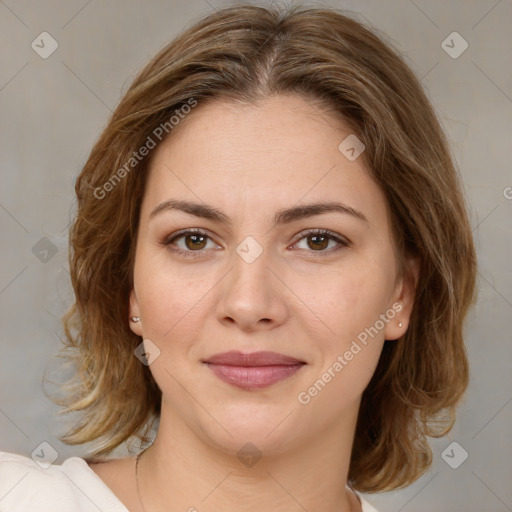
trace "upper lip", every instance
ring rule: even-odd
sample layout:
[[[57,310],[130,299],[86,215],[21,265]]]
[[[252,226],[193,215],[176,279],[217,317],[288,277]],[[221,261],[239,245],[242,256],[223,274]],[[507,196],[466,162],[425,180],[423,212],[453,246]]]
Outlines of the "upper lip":
[[[205,360],[203,362],[207,363],[223,365],[252,367],[278,365],[291,365],[305,363],[305,362],[289,356],[269,351],[264,351],[248,353],[244,353],[237,351],[230,351],[227,352],[216,354]]]

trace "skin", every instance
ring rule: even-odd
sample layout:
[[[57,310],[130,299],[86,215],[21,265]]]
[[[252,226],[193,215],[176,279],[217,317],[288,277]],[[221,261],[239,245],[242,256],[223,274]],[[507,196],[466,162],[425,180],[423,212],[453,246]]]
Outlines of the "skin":
[[[153,446],[140,458],[139,483],[145,511],[239,511],[241,502],[246,512],[321,510],[327,512],[352,512],[362,510],[357,498],[345,486],[360,399],[375,370],[385,340],[397,340],[407,331],[418,273],[417,261],[407,260],[411,278],[398,277],[386,199],[359,157],[351,162],[337,148],[351,132],[338,120],[320,112],[318,105],[295,94],[274,96],[252,105],[243,106],[219,100],[198,105],[155,152],[142,204],[129,316],[141,316],[140,323],[130,322],[133,332],[157,345],[160,355],[148,366],[163,393],[160,427]],[[243,390],[219,380],[201,360],[230,349],[245,352],[268,350],[288,355],[307,362],[296,375],[261,390]],[[403,307],[333,379],[305,406],[298,401],[298,394],[308,390],[366,328],[398,302]],[[91,466],[131,511],[142,510],[136,494],[133,456]],[[273,226],[275,212],[293,206],[331,201],[341,202],[363,213],[367,221],[339,212],[324,213]],[[210,204],[231,219],[231,226],[175,210],[166,210],[150,219],[150,212],[169,198]],[[249,264],[235,250],[249,235],[256,240],[263,252]],[[250,441],[264,456],[250,468],[242,464],[236,454]],[[181,237],[168,246],[163,243],[179,230],[199,228],[209,236],[196,246],[197,239]],[[349,244],[345,247],[330,238],[323,243],[302,231],[325,228]],[[172,248],[195,253],[195,258],[173,252]]]

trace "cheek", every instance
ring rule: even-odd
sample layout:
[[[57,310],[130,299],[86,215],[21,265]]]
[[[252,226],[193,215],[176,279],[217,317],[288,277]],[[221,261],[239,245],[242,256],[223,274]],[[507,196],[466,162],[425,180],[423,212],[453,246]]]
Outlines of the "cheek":
[[[315,368],[298,398],[301,404],[314,403],[314,410],[329,411],[329,419],[335,418],[348,406],[358,400],[370,381],[376,369],[384,343],[384,323],[380,316],[387,311],[389,291],[389,279],[375,268],[367,266],[362,270],[351,269],[353,271],[334,274],[323,280],[316,280],[314,288],[310,288],[310,299],[312,307],[321,319],[323,325],[320,332],[310,322],[308,336],[315,343],[317,356]]]
[[[367,258],[362,265],[347,265],[343,270],[327,274],[310,282],[310,303],[324,324],[320,332],[311,328],[308,335],[315,343],[318,351],[317,368],[310,383],[311,387],[305,390],[304,400],[313,399],[320,408],[331,408],[334,415],[347,405],[358,399],[370,381],[376,368],[383,348],[385,323],[380,317],[388,310],[390,289],[393,277],[382,267],[382,263]]]
[[[204,297],[211,285],[206,281],[201,279],[193,280],[185,280],[176,275],[171,276],[161,276],[153,280],[149,280],[140,286],[139,301],[141,315],[144,320],[145,336],[158,340],[164,343],[169,339],[175,339],[177,334],[186,330],[188,334],[200,329],[201,322],[195,320],[202,315]]]
[[[335,345],[339,348],[357,336],[362,330],[373,325],[379,317],[387,309],[391,283],[389,275],[378,265],[366,261],[361,265],[354,265],[319,275],[315,275],[315,279],[308,279],[303,282],[298,295],[304,298],[304,303],[310,306],[324,326],[324,331],[329,334]]]
[[[142,250],[136,262],[134,271],[135,287],[139,309],[143,320],[144,336],[153,340],[157,343],[166,343],[167,339],[175,339],[178,332],[182,332],[185,328],[187,333],[199,329],[201,322],[194,321],[203,308],[209,292],[216,282],[208,276],[199,272],[182,271],[178,268],[171,268],[164,252],[154,256],[148,251]]]

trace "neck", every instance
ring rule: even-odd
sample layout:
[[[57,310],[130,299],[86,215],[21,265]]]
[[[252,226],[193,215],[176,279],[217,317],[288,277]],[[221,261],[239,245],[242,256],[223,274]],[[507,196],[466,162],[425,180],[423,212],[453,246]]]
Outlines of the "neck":
[[[205,512],[221,510],[227,512],[243,510],[247,512],[305,510],[321,510],[327,512],[360,512],[361,508],[356,498],[346,487],[350,456],[350,451],[356,419],[355,414],[342,429],[339,424],[301,443],[301,447],[290,447],[287,451],[272,450],[262,453],[254,445],[243,443],[237,453],[229,453],[195,433],[176,416],[169,413],[168,409],[162,408],[159,429],[154,443],[142,456],[138,465],[138,481],[143,509],[147,512]]]

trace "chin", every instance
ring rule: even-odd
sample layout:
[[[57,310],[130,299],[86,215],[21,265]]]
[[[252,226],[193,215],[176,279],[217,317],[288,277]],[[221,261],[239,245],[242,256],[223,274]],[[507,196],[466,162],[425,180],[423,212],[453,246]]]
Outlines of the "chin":
[[[280,454],[292,445],[294,441],[298,442],[300,433],[297,427],[297,422],[292,420],[293,412],[297,408],[292,405],[286,408],[276,404],[272,407],[267,404],[262,406],[246,405],[232,405],[222,410],[221,414],[213,414],[218,423],[213,421],[210,416],[206,419],[207,423],[201,429],[208,440],[219,448],[233,455],[239,456],[240,450],[250,451],[251,447],[246,445],[253,445],[255,451],[259,450],[266,455]]]

